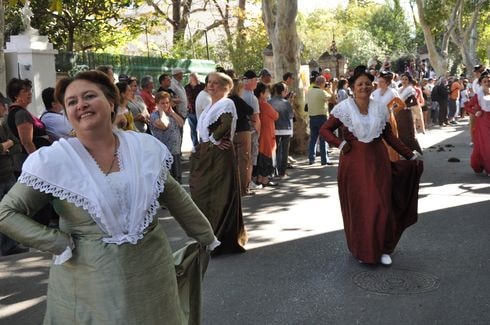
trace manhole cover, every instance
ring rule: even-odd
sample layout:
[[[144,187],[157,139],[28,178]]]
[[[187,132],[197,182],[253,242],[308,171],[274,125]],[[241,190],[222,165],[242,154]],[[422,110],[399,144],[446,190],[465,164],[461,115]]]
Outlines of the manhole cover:
[[[375,270],[362,272],[354,275],[353,280],[356,285],[366,290],[378,293],[382,293],[394,295],[404,295],[421,293],[434,290],[439,287],[439,280],[435,275],[408,270],[389,268],[391,269],[383,270],[378,268]]]

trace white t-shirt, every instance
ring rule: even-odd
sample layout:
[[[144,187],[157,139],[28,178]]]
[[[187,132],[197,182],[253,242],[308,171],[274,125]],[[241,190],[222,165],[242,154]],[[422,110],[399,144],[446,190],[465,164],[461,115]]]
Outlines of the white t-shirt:
[[[253,91],[249,90],[243,90],[241,97],[247,104],[253,108],[254,112],[254,114],[259,114],[260,112],[260,110],[258,100],[256,96],[254,95]]]
[[[201,90],[203,91],[200,91],[196,98],[195,105],[195,110],[197,119],[199,119],[199,117],[206,107],[211,104],[212,100],[211,101],[211,96],[205,90]]]
[[[45,124],[46,132],[50,137],[53,141],[58,140],[61,138],[67,138],[71,137],[71,131],[74,129],[64,114],[60,112],[60,113],[56,112],[46,111],[41,117],[41,121]]]

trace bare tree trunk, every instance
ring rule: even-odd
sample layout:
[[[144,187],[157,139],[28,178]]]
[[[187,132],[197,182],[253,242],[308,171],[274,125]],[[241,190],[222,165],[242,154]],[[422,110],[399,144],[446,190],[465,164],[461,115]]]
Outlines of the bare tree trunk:
[[[304,110],[304,96],[303,92],[299,90],[300,50],[300,41],[298,36],[295,22],[297,14],[297,0],[262,0],[262,18],[266,28],[273,50],[274,73],[276,81],[280,81],[285,72],[292,72],[295,76],[293,90],[297,95],[296,100],[294,105],[296,121],[294,127],[294,136],[291,143],[291,151],[296,154],[305,154],[307,151],[307,142],[308,136],[306,131],[307,127],[307,119]]]
[[[424,0],[416,0],[417,7],[419,19],[419,22],[424,34],[424,39],[428,49],[429,55],[429,59],[432,66],[437,75],[441,76],[446,74],[448,69],[447,50],[448,42],[443,40],[443,42],[441,45],[441,53],[437,50],[435,42],[434,37],[428,24],[425,17],[424,6]],[[445,36],[444,39],[448,39]]]
[[[0,0],[0,90],[5,96],[6,82],[6,70],[5,57],[3,44],[4,44],[5,21],[5,5],[3,0]]]
[[[461,7],[453,9],[458,11],[459,15],[457,28],[453,29],[451,33],[451,40],[460,50],[461,55],[466,68],[466,75],[469,79],[472,75],[472,68],[476,63],[477,31],[477,24],[480,14],[480,10],[482,9],[483,5],[486,0],[481,0],[476,3],[473,13],[466,27],[463,26],[463,21],[462,16],[464,1],[460,0],[457,5]]]

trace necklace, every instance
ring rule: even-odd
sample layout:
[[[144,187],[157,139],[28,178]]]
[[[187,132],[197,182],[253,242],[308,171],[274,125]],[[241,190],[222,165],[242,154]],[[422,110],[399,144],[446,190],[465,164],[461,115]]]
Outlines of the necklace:
[[[113,167],[117,157],[118,141],[118,139],[116,135],[115,137],[115,146],[113,155],[113,159],[112,160],[109,168],[107,172],[104,173],[106,177],[110,173]]]
[[[108,176],[108,175],[111,171],[115,162],[115,161],[117,157],[117,149],[114,153],[112,161],[110,166],[107,172],[103,173],[106,175],[104,176]]]
[[[111,172],[114,166],[116,159],[118,156],[117,152],[119,143],[117,136],[114,136],[115,140],[115,145],[114,149],[113,158],[110,165],[108,170],[106,171],[108,172],[104,172],[97,161],[97,160],[91,152],[85,147],[88,152],[90,155],[95,161],[102,173],[106,176]]]

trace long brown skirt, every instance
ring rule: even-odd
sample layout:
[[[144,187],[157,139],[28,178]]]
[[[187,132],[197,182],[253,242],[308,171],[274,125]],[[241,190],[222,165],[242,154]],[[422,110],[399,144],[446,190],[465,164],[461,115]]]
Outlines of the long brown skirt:
[[[191,157],[191,167],[189,184],[192,198],[196,204],[208,219],[213,229],[216,236],[221,243],[213,252],[213,255],[244,252],[244,246],[247,241],[247,236],[242,215],[241,198],[236,158],[233,146],[226,150],[221,150],[210,142],[198,144],[196,151]]]
[[[397,125],[399,139],[408,147],[412,150],[415,150],[422,154],[422,150],[416,138],[415,134],[414,123],[412,113],[410,109],[403,109],[396,113],[395,112],[395,117]]]
[[[367,263],[378,263],[383,253],[390,253],[394,250],[405,228],[417,221],[418,186],[423,167],[421,161],[404,161],[390,162],[385,146],[381,140],[377,139],[369,143],[364,143],[356,140],[350,141],[351,149],[349,153],[341,155],[338,173],[338,187],[345,232],[349,251],[358,259]]]

